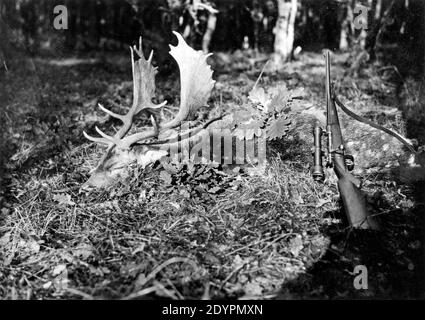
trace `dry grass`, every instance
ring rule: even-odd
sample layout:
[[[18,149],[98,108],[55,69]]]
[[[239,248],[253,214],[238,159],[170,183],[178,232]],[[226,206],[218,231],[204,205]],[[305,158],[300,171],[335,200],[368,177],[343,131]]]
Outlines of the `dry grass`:
[[[321,257],[326,248],[327,241],[320,231],[320,226],[333,221],[321,219],[325,209],[336,208],[334,188],[329,184],[325,187],[311,183],[307,172],[299,171],[275,158],[265,173],[259,176],[238,176],[237,190],[227,190],[206,203],[182,196],[178,189],[160,185],[158,168],[142,172],[136,170],[131,180],[110,189],[82,195],[68,191],[74,204],[60,204],[55,200],[56,190],[67,190],[59,174],[41,180],[35,176],[19,187],[26,191],[17,200],[2,229],[6,262],[2,268],[11,268],[21,276],[25,276],[34,288],[33,297],[43,297],[54,295],[73,297],[77,292],[52,285],[46,289],[42,289],[46,283],[54,283],[57,276],[54,271],[57,266],[65,263],[68,276],[67,288],[76,289],[92,297],[139,297],[153,293],[171,298],[213,298],[272,295],[278,293],[282,284],[305,270]],[[27,294],[23,288],[16,293],[20,298]],[[80,153],[72,154],[77,158],[85,154],[82,148]]]

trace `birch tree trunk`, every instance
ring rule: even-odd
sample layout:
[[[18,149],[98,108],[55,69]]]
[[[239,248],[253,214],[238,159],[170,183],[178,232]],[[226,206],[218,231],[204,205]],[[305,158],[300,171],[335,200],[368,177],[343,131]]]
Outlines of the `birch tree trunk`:
[[[358,38],[359,43],[362,50],[366,50],[366,42],[371,28],[370,23],[370,16],[371,18],[370,8],[372,8],[373,0],[367,0],[366,6],[368,9],[367,13],[365,19],[366,17],[365,25],[366,23],[367,28],[362,28],[360,32],[360,34]],[[373,20],[373,16],[372,14],[372,18]]]
[[[293,49],[295,21],[297,10],[297,0],[292,0],[288,2],[284,0],[278,0],[278,17],[274,31],[275,35],[273,63],[275,67],[279,67],[290,58]]]
[[[345,5],[343,16],[343,22],[342,20],[340,35],[339,48],[342,52],[348,50],[351,42],[351,39],[353,35],[353,28],[352,24],[353,18],[353,12],[352,5],[351,1],[348,1]]]
[[[3,20],[7,13],[6,6],[6,4],[1,2],[0,3],[0,71],[1,69],[0,74],[6,71],[7,71],[7,60],[9,55],[8,51],[9,47],[9,39],[8,28],[7,23]]]
[[[375,52],[377,37],[379,30],[381,26],[382,2],[382,0],[375,0],[372,2],[371,15],[371,26],[369,27],[368,34],[366,40],[366,50],[368,51],[371,60],[374,60],[376,56],[376,52]]]

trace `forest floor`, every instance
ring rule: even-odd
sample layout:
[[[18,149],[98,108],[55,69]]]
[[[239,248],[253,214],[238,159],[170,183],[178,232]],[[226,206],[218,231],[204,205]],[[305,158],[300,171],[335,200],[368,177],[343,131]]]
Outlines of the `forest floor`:
[[[1,76],[2,151],[6,158],[0,218],[0,296],[4,299],[48,299],[154,298],[185,299],[252,298],[285,299],[304,298],[327,299],[367,298],[378,299],[419,297],[423,288],[424,264],[421,244],[423,221],[420,216],[424,204],[417,194],[417,184],[421,182],[421,168],[412,166],[412,155],[393,138],[341,114],[344,137],[357,162],[355,173],[363,177],[370,211],[379,218],[383,227],[381,232],[355,231],[344,229],[334,174],[329,170],[324,184],[315,184],[310,175],[312,137],[311,123],[324,118],[324,63],[321,53],[305,53],[298,60],[288,63],[280,73],[266,73],[259,84],[263,86],[286,85],[288,89],[304,87],[305,112],[293,119],[297,126],[283,140],[269,144],[267,167],[250,174],[242,168],[200,165],[189,167],[163,160],[146,169],[134,168],[130,178],[109,188],[85,193],[78,192],[101,156],[102,149],[83,138],[82,130],[92,130],[95,124],[109,127],[115,123],[96,108],[98,101],[120,113],[117,105],[130,105],[132,97],[131,66],[127,56],[111,56],[98,60],[67,60],[27,59]],[[406,134],[406,122],[422,123],[425,118],[408,100],[415,96],[412,84],[404,97],[390,80],[395,72],[375,66],[365,66],[358,72],[350,70],[349,55],[336,55],[332,71],[336,84],[336,91],[347,106],[372,120]],[[252,53],[230,55],[219,53],[213,63],[217,82],[210,105],[223,107],[242,105],[262,70]],[[178,76],[159,75],[157,81],[158,98],[173,104],[179,99]],[[356,290],[353,284],[356,265],[365,265],[368,271],[368,290]],[[425,137],[418,128],[415,138],[423,145]],[[398,105],[409,105],[409,110],[397,109]]]

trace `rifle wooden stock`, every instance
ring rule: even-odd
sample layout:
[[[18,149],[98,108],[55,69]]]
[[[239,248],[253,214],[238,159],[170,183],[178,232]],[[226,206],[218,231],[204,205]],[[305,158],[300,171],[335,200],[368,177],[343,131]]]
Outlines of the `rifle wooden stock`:
[[[362,229],[366,229],[379,230],[379,225],[375,219],[369,215],[366,205],[365,197],[359,188],[361,182],[357,179],[346,169],[345,160],[342,155],[334,155],[334,170],[338,178],[338,187],[349,225],[355,228]]]
[[[350,225],[355,228],[360,229],[368,229],[379,230],[379,227],[375,220],[369,216],[366,208],[365,199],[363,195],[359,189],[355,186],[353,182],[345,177],[341,177],[338,181],[338,186],[340,194],[346,213]]]

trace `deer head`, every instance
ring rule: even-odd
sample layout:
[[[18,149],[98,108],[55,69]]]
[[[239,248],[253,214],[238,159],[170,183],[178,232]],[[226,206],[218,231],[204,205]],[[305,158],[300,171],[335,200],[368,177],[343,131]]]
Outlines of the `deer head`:
[[[214,85],[212,78],[212,71],[206,61],[208,56],[200,51],[196,51],[189,47],[180,34],[174,31],[178,39],[178,46],[170,46],[170,54],[178,64],[180,73],[180,104],[178,113],[171,119],[163,119],[158,111],[166,105],[166,101],[156,105],[152,101],[155,95],[155,76],[158,69],[152,65],[153,51],[146,60],[142,48],[142,39],[139,40],[139,47],[130,47],[132,64],[133,82],[133,103],[126,115],[117,114],[105,108],[99,104],[99,108],[112,117],[118,119],[122,122],[122,126],[113,136],[105,134],[99,128],[95,127],[100,137],[93,137],[84,132],[85,137],[91,141],[107,146],[106,152],[101,159],[98,165],[93,171],[88,181],[83,185],[82,189],[107,186],[114,180],[127,174],[129,166],[134,162],[143,167],[167,155],[170,147],[178,141],[193,138],[200,135],[212,123],[220,118],[211,120],[207,123],[201,124],[183,132],[179,129],[184,121],[191,120],[198,109],[206,104]],[[150,118],[150,125],[139,129],[133,133],[129,134],[135,117],[143,113]],[[136,62],[135,57],[139,58]]]

